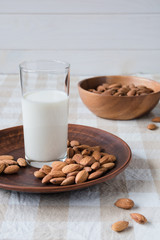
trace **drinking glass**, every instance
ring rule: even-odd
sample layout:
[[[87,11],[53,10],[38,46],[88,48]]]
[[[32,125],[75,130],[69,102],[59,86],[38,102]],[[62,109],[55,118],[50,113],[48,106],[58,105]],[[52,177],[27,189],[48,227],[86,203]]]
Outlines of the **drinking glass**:
[[[60,160],[62,161],[66,158],[67,154],[68,123],[69,97],[70,73],[70,64],[60,61],[54,60],[56,61],[40,61],[24,62],[20,64],[20,77],[22,97],[22,106],[23,126],[24,136],[25,158],[30,165],[34,167],[42,167],[42,165],[47,164],[56,160]]]

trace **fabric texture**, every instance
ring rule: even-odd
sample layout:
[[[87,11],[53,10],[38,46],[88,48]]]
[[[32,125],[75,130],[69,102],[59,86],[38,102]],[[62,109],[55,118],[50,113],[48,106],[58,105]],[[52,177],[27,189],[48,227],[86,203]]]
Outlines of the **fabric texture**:
[[[130,146],[133,155],[132,160],[127,169],[113,179],[88,188],[76,191],[52,194],[38,194],[22,193],[0,189],[0,240],[104,240],[109,239],[117,240],[122,239],[139,240],[143,239],[148,240],[158,240],[160,235],[160,136],[160,123],[157,124],[159,128],[154,131],[147,130],[147,126],[153,117],[160,116],[160,103],[156,106],[154,110],[147,115],[139,119],[126,121],[110,120],[98,118],[88,110],[81,100],[78,93],[77,84],[79,80],[86,77],[71,77],[70,100],[69,123],[85,125],[94,127],[105,130],[120,137]],[[21,109],[21,99],[19,75],[0,75],[0,129],[2,129],[22,124]],[[114,206],[114,202],[121,197],[131,198],[135,203],[135,207],[130,210],[124,210]],[[129,221],[129,228],[125,231],[121,233],[116,233],[111,230],[111,226],[115,221],[124,220]],[[143,226],[131,220],[129,213],[136,212],[143,214],[148,219],[148,223]],[[160,75],[139,75],[143,76],[160,81]]]

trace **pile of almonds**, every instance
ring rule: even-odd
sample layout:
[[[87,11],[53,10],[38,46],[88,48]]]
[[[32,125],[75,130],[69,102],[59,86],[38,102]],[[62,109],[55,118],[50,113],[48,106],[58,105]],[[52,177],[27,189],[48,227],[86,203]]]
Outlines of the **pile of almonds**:
[[[82,145],[76,140],[69,141],[68,139],[67,146],[67,152],[68,158],[63,162],[59,161],[55,161],[52,163],[52,167],[45,165],[39,170],[34,172],[34,176],[38,178],[42,179],[42,183],[46,184],[47,183],[51,183],[55,185],[62,185],[62,186],[74,184],[82,183],[88,180],[92,180],[100,177],[110,169],[111,169],[115,166],[116,156],[101,151],[101,146],[96,146]]]
[[[20,167],[26,167],[27,165],[27,163],[25,159],[23,158],[18,158],[17,161],[15,161],[13,156],[9,155],[0,155],[0,175],[1,173],[8,174],[12,174],[17,173],[20,169]]]
[[[100,85],[95,89],[89,89],[88,91],[98,94],[100,94],[104,96],[111,96],[109,95],[116,96],[135,96],[146,95],[154,92],[153,89],[147,87],[143,85],[140,85],[136,86],[133,84],[127,85],[123,85],[120,83],[108,84],[110,83],[102,83],[104,84]]]
[[[115,203],[115,207],[116,206],[120,208],[128,210],[132,208],[134,205],[134,204],[133,200],[126,198],[120,198],[122,199],[118,199]],[[115,222],[112,226],[112,230],[118,232],[120,232],[124,230],[128,227],[129,223],[128,221],[117,221],[119,222]],[[133,220],[140,224],[144,224],[148,221],[147,220],[142,214],[136,213],[131,213],[130,216]]]
[[[107,153],[102,152],[100,146],[95,146],[91,147],[87,145],[80,145],[79,141],[74,140],[70,142],[68,140],[68,154],[69,158],[66,159],[65,162],[55,161],[52,163],[52,167],[45,165],[39,170],[34,172],[35,177],[42,179],[42,183],[48,183],[50,182],[55,185],[68,185],[76,183],[81,183],[90,180],[94,179],[101,176],[108,170],[114,167],[114,162],[116,159],[116,157]],[[0,173],[9,174],[13,174],[18,172],[21,167],[26,167],[28,162],[23,158],[18,158],[16,162],[13,156],[9,155],[0,155]],[[134,204],[133,200],[126,198],[122,198],[115,201],[114,205],[120,208],[128,210],[132,208]],[[120,232],[126,229],[129,225],[129,221],[116,221],[111,227],[113,231]],[[130,216],[133,220],[140,224],[144,224],[148,221],[142,214],[136,213],[131,213]]]

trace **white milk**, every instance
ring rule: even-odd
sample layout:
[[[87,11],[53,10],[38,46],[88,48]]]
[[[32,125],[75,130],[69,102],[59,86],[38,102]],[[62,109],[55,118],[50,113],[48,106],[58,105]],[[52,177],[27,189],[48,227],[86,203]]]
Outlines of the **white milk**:
[[[50,161],[60,159],[66,156],[67,145],[68,125],[68,98],[67,94],[61,91],[53,90],[43,90],[29,93],[23,96],[22,101],[23,123],[24,131],[25,153],[26,158],[30,160],[41,161]],[[38,165],[32,164],[33,167]]]

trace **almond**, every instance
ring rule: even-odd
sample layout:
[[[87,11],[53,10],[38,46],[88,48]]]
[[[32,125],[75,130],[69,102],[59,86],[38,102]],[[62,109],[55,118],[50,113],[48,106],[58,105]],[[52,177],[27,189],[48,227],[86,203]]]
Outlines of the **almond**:
[[[120,83],[113,83],[114,84],[110,84],[108,87],[109,89],[112,88],[121,88],[122,86],[122,84]]]
[[[157,126],[154,124],[150,124],[146,127],[150,130],[154,130],[157,129]]]
[[[123,93],[117,92],[112,96],[123,96]]]
[[[59,177],[61,178],[53,178],[49,181],[53,184],[55,185],[59,185],[66,179],[64,177]]]
[[[105,89],[106,89],[110,86],[109,85],[108,83],[104,83],[102,84]]]
[[[101,147],[99,146],[93,146],[88,148],[92,151],[99,151],[100,152],[101,151]]]
[[[55,171],[53,168],[49,174],[53,176],[51,177],[54,178],[64,177],[67,175],[62,171]]]
[[[8,166],[4,169],[4,173],[7,174],[13,174],[18,172],[20,168],[19,167],[18,165],[10,165],[12,166]]]
[[[74,184],[75,182],[75,176],[69,176],[71,177],[67,177],[66,180],[65,178],[61,184],[62,186]]]
[[[107,172],[108,169],[103,167],[101,167],[97,170],[104,172],[103,173]]]
[[[52,164],[52,170],[57,171],[63,170],[62,169],[63,167],[67,165],[67,163],[66,162],[58,161],[54,161]]]
[[[76,162],[70,158],[66,158],[68,159],[65,159],[65,162],[68,164],[72,164]]]
[[[95,90],[93,90],[93,93],[99,94],[103,93],[103,92]]]
[[[91,172],[92,170],[92,168],[90,167],[84,167],[84,170],[88,172]]]
[[[90,146],[88,145],[80,145],[76,147],[81,150],[90,148]]]
[[[101,156],[102,156],[111,155],[109,154],[104,152],[100,152]]]
[[[143,224],[147,222],[147,219],[145,218],[146,217],[141,214],[137,213],[131,213],[130,215],[133,220],[140,224]]]
[[[92,180],[97,178],[101,176],[101,174],[102,176],[104,172],[98,169],[98,170],[94,172],[89,175],[88,180]]]
[[[2,162],[6,164],[7,165],[17,165],[17,162],[13,160],[7,159],[3,159],[5,160],[0,160],[0,163],[2,163]]]
[[[128,227],[129,223],[130,222],[124,221],[117,221],[119,222],[115,222],[112,226],[112,230],[118,232],[120,232],[124,230]]]
[[[77,164],[71,164],[69,165],[68,165],[62,168],[64,169],[62,169],[63,173],[69,174],[68,173],[76,171],[80,169],[80,166]]]
[[[133,83],[128,86],[131,88],[135,88],[135,85]]]
[[[75,140],[72,140],[70,143],[71,148],[72,147],[81,145],[80,144],[79,141]]]
[[[35,171],[34,174],[34,175],[36,178],[40,178],[40,179],[45,177],[46,174],[44,172],[37,170],[39,171]]]
[[[76,184],[85,182],[87,180],[88,176],[88,172],[87,172],[84,170],[83,170],[79,172],[76,176],[75,180]]]
[[[150,93],[147,91],[143,92],[141,92],[137,94],[144,96]]]
[[[67,174],[67,178],[71,176],[76,176],[77,175],[79,171],[75,171]]]
[[[116,159],[115,155],[109,154],[108,157],[109,162],[113,162],[117,160]]]
[[[39,170],[45,173],[46,174],[47,174],[53,169],[51,167],[47,165],[43,165],[41,169]]]
[[[86,156],[86,157],[80,160],[80,164],[84,166],[91,166],[95,161],[95,159],[91,156]]]
[[[152,122],[156,122],[160,123],[160,117],[156,117],[152,119]]]
[[[119,89],[118,92],[124,94],[122,95],[126,95],[128,93],[129,89],[130,88],[124,87],[123,87]]]
[[[142,85],[138,85],[137,88],[140,89],[146,89],[146,86]]]
[[[115,94],[115,90],[113,93],[112,89],[107,89],[109,90],[105,90],[102,94],[104,96],[110,96],[114,94]]]
[[[47,174],[47,175],[43,177],[42,182],[44,184],[51,182],[49,181],[54,177],[50,174]]]
[[[3,163],[0,163],[0,173],[2,173],[6,166],[5,163],[1,162]]]
[[[106,170],[112,169],[115,165],[116,164],[112,162],[110,163],[106,163],[101,165],[102,168],[106,168]]]
[[[127,96],[135,96],[136,92],[136,90],[134,89],[130,89],[132,90],[128,91]]]
[[[18,165],[22,167],[26,167],[27,165],[27,163],[25,159],[23,158],[18,158],[17,161]]]
[[[126,198],[120,198],[122,199],[118,199],[115,203],[115,207],[116,206],[120,208],[127,209],[131,209],[134,205],[134,204],[133,200]]]
[[[13,160],[15,158],[11,155],[0,155],[0,160]]]
[[[92,155],[95,159],[95,160],[99,161],[101,157],[101,153],[98,151],[94,151]]]
[[[67,154],[68,158],[72,158],[74,154],[74,149],[70,147],[68,148],[67,149]]]
[[[67,147],[71,146],[70,145],[70,141],[68,139],[67,141]]]
[[[80,152],[78,148],[79,147],[74,146],[76,147],[73,147],[74,153],[75,154],[79,154]]]
[[[145,92],[149,93],[153,93],[155,91],[153,89],[149,88],[146,87],[147,91]]]
[[[91,150],[87,149],[85,149],[80,153],[83,155],[90,155],[91,154]]]
[[[88,91],[93,92],[96,90],[94,89],[88,89]]]
[[[78,164],[79,166],[79,170],[85,169],[84,168],[84,166],[80,164]]]
[[[110,155],[106,155],[104,156],[99,160],[100,164],[104,164],[110,162],[114,162],[116,159],[117,158],[113,155],[109,154]]]
[[[76,161],[74,162],[80,163],[80,160],[84,158],[83,157],[82,154],[75,154],[72,158],[72,160]]]
[[[96,170],[98,170],[100,167],[100,163],[98,162],[96,162],[91,165],[91,169]]]
[[[105,91],[105,87],[101,85],[100,84],[97,88],[97,91],[101,92]]]

